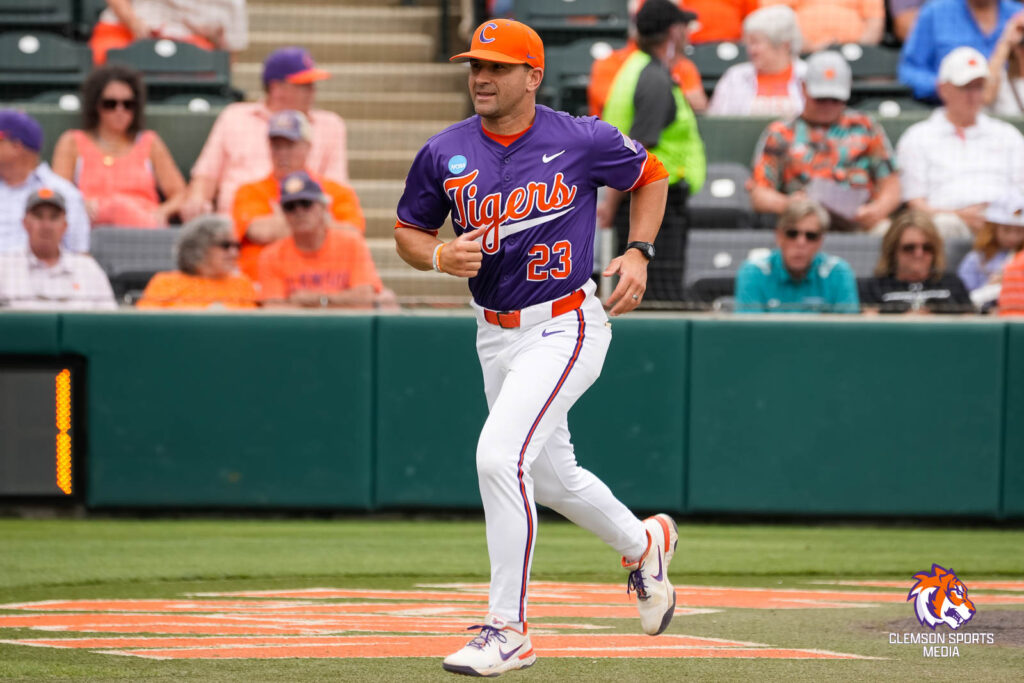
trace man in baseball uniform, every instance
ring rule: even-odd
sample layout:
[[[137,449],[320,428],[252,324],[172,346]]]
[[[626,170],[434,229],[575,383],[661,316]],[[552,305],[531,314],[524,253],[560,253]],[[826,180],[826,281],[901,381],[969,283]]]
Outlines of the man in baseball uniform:
[[[613,316],[633,310],[643,297],[655,238],[666,203],[667,173],[657,158],[613,127],[595,118],[577,118],[536,105],[536,93],[543,77],[544,49],[538,34],[520,22],[498,19],[483,23],[474,33],[470,50],[451,59],[469,61],[469,91],[477,114],[434,135],[415,157],[397,212],[396,238],[398,255],[414,267],[468,279],[478,320],[477,347],[490,412],[479,439],[476,458],[491,569],[488,616],[468,645],[443,660],[446,671],[489,676],[532,665],[536,659],[527,630],[527,591],[536,535],[536,503],[541,503],[592,532],[621,553],[629,573],[628,590],[636,590],[643,631],[655,635],[665,630],[674,612],[675,594],[666,573],[677,543],[676,524],[664,513],[641,521],[627,509],[595,475],[577,465],[567,424],[567,412],[599,375],[611,337],[610,324],[591,280],[598,188],[605,185],[632,193],[630,240],[624,254],[612,260],[603,276],[619,275],[619,283],[605,303]],[[450,213],[458,236],[447,244],[436,237]]]

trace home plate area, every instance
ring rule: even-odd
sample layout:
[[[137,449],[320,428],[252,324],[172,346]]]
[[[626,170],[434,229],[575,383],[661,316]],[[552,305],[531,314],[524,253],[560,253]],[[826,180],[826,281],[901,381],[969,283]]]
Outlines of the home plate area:
[[[0,629],[23,629],[62,633],[61,637],[8,639],[0,643],[57,648],[74,648],[109,654],[154,659],[233,659],[442,657],[465,644],[467,627],[478,622],[486,610],[487,584],[431,584],[412,590],[308,589],[191,594],[180,600],[58,600],[0,605]],[[674,634],[652,637],[641,634],[606,633],[612,628],[610,620],[636,619],[636,610],[620,584],[532,583],[531,588],[531,633],[538,656],[602,658],[641,657],[684,658],[868,659],[859,655],[808,649],[775,648],[767,644]],[[732,608],[777,609],[848,608],[906,601],[906,591],[801,590],[694,586],[677,586],[677,618]],[[999,596],[1001,601],[1024,603],[1024,595]]]

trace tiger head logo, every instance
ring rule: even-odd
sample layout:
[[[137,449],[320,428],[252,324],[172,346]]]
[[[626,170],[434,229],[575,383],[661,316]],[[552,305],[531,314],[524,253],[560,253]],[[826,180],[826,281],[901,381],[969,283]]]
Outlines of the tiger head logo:
[[[923,572],[913,575],[917,581],[908,595],[907,601],[915,601],[915,613],[920,623],[934,630],[938,624],[943,623],[954,630],[973,618],[977,611],[973,602],[968,598],[966,585],[960,581],[953,570],[948,570],[934,563],[930,572]]]

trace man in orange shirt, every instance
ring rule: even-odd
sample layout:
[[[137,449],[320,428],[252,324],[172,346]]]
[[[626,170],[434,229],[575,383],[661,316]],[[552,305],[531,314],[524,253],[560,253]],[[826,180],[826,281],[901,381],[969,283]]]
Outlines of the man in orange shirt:
[[[606,57],[596,60],[593,65],[587,91],[589,114],[595,116],[601,117],[612,83],[622,64],[638,49],[635,38],[635,27],[631,27],[631,36],[626,46],[614,51]],[[681,91],[695,113],[701,113],[706,109],[708,101],[700,75],[695,64],[683,54],[675,54],[671,60],[670,72],[674,80],[679,84]],[[683,9],[684,14],[688,17],[691,28],[698,17],[696,13]]]
[[[332,307],[371,308],[394,303],[394,294],[383,287],[363,236],[349,227],[331,227],[327,207],[328,199],[319,184],[302,170],[288,176],[282,181],[281,206],[291,234],[265,248],[259,258],[259,280],[265,305],[284,307]]]
[[[315,177],[306,167],[311,147],[312,129],[305,115],[297,111],[286,110],[275,113],[270,119],[268,133],[273,170],[265,179],[241,186],[235,195],[232,212],[237,237],[242,245],[239,260],[239,268],[252,279],[258,279],[258,261],[260,253],[265,246],[290,234],[288,224],[279,202],[281,194],[280,185],[284,178],[298,171],[306,171],[311,177]],[[328,179],[317,179],[328,198],[330,217],[339,224],[365,233],[365,220],[356,194],[352,188]]]

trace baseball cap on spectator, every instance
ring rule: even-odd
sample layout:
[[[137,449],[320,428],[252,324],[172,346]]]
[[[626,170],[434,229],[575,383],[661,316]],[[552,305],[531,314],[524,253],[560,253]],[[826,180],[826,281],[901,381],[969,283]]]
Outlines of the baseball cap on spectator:
[[[823,51],[811,55],[807,60],[807,67],[805,82],[808,96],[814,99],[835,99],[846,101],[850,98],[852,79],[852,73],[849,64],[837,51]]]
[[[26,113],[15,110],[0,110],[0,138],[5,139],[15,140],[30,150],[37,152],[41,151],[43,140],[43,132],[41,127],[35,119]]]
[[[541,39],[534,29],[520,22],[508,19],[495,19],[481,24],[474,33],[469,51],[452,56],[449,61],[475,59],[491,62],[510,64],[526,64],[536,68],[544,68],[544,47]]]
[[[987,222],[1007,225],[1024,227],[1024,194],[1017,190],[1012,190],[1010,193],[989,204],[986,209],[984,217]]]
[[[285,81],[296,84],[303,84],[326,79],[331,76],[328,72],[318,68],[308,50],[298,47],[286,47],[273,51],[264,62],[263,73],[263,81],[264,85],[274,81]]]
[[[66,212],[66,205],[64,197],[59,193],[49,188],[44,187],[32,193],[26,201],[25,210],[27,212],[41,205],[50,205]]]
[[[328,200],[320,185],[304,171],[297,171],[287,176],[282,182],[280,204],[283,206],[295,201],[304,200],[309,200],[327,203]]]
[[[938,80],[939,83],[950,83],[955,86],[962,87],[979,78],[988,78],[989,74],[987,61],[981,53],[970,47],[958,47],[947,54],[940,64]]]
[[[307,118],[303,113],[292,110],[283,110],[273,114],[269,120],[268,137],[273,138],[277,137],[285,138],[294,142],[301,141],[312,142],[312,128]]]
[[[636,14],[635,21],[637,33],[642,36],[656,35],[667,31],[674,25],[678,23],[688,24],[698,18],[695,13],[682,9],[669,0],[647,0]]]

